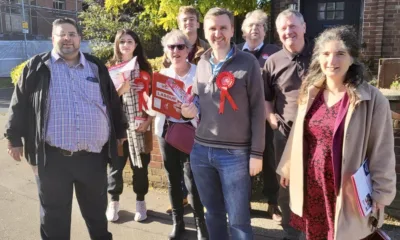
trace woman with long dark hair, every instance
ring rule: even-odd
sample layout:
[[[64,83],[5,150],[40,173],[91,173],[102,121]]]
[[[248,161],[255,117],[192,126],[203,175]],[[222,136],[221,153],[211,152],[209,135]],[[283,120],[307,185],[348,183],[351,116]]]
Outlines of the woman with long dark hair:
[[[373,217],[378,218],[378,226],[382,225],[384,207],[391,203],[396,193],[396,181],[394,143],[391,114],[389,103],[379,90],[366,82],[364,65],[359,61],[360,49],[359,42],[354,29],[345,25],[324,31],[316,40],[312,61],[305,79],[300,90],[298,113],[286,147],[277,170],[283,187],[289,187],[292,214],[291,225],[305,233],[308,240],[320,240],[363,239],[373,232],[370,219],[371,215],[364,217],[360,214],[351,176],[366,162],[369,167],[372,184],[372,193]]]
[[[108,182],[108,192],[111,196],[111,201],[108,206],[106,214],[109,221],[117,221],[119,217],[118,215],[119,207],[119,196],[123,190],[123,181],[122,174],[127,158],[129,158],[132,171],[133,189],[136,194],[136,208],[135,221],[141,222],[147,218],[147,210],[145,200],[145,195],[147,194],[149,185],[148,178],[148,165],[150,161],[150,153],[152,149],[152,136],[151,127],[152,117],[147,115],[144,111],[139,109],[139,94],[142,94],[141,90],[142,86],[136,85],[132,80],[140,76],[142,70],[151,76],[152,72],[151,67],[146,57],[140,40],[137,34],[131,30],[127,29],[123,29],[118,31],[115,38],[114,47],[114,55],[107,65],[110,67],[128,62],[136,56],[137,68],[131,72],[131,78],[118,87],[117,91],[122,100],[124,110],[129,123],[129,127],[127,131],[128,138],[121,147],[123,153],[121,157],[119,166],[110,165],[110,172]],[[140,124],[135,124],[138,118],[142,119]]]

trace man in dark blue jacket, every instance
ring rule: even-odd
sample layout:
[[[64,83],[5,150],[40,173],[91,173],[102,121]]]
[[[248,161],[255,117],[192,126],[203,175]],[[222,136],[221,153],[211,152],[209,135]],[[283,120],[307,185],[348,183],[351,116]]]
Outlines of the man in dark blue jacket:
[[[245,42],[236,46],[240,49],[252,53],[258,60],[261,69],[263,68],[266,61],[271,55],[281,50],[281,48],[274,44],[268,44],[264,43],[266,32],[267,34],[267,23],[268,17],[266,13],[259,9],[247,13],[242,25],[242,31]],[[276,170],[275,158],[274,154],[273,137],[274,133],[268,122],[266,120],[265,133],[265,148],[263,156],[263,193],[267,200],[268,206],[268,211],[273,220],[277,222],[281,222],[282,218],[280,211],[278,208],[278,199],[279,183],[275,172]]]

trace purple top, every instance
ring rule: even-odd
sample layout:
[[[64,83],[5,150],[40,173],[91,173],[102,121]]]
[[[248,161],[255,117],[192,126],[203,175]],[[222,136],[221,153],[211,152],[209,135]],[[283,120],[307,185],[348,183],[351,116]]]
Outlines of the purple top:
[[[50,145],[74,152],[82,150],[99,153],[109,138],[110,131],[108,115],[101,94],[97,70],[97,66],[87,61],[82,53],[80,53],[80,62],[75,66],[70,66],[56,53],[52,51],[50,67],[51,76],[49,92],[49,96],[46,131],[46,142]]]
[[[332,160],[334,172],[335,193],[338,195],[340,187],[341,181],[341,169],[343,157],[342,155],[343,143],[344,130],[345,120],[349,106],[349,98],[346,92],[344,96],[340,105],[338,114],[335,123],[333,139],[332,148]]]

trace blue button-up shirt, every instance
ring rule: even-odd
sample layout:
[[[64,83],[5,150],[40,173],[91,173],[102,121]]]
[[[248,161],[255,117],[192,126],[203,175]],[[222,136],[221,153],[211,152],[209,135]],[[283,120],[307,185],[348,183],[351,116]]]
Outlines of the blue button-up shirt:
[[[209,60],[210,63],[212,68],[213,75],[215,78],[219,72],[222,66],[228,59],[232,57],[233,53],[233,46],[228,53],[224,60],[221,61],[216,64],[214,62],[215,57],[214,56],[212,52],[211,54],[211,58]]]
[[[82,150],[99,153],[109,138],[110,131],[109,120],[105,105],[102,98],[98,76],[98,69],[96,65],[86,60],[83,54],[80,52],[80,62],[75,66],[69,66],[66,61],[53,51],[51,55],[50,71],[51,75],[49,93],[46,132],[46,142],[50,145],[74,152]]]

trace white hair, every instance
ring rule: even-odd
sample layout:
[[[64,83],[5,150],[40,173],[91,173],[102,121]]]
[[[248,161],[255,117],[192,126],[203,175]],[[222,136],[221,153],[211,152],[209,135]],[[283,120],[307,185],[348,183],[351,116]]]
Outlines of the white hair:
[[[172,39],[175,40],[183,40],[185,44],[189,51],[190,52],[192,48],[192,44],[190,42],[188,38],[181,30],[174,29],[169,32],[161,39],[161,43],[163,47],[164,52],[166,52],[168,49],[167,45],[168,41]]]

